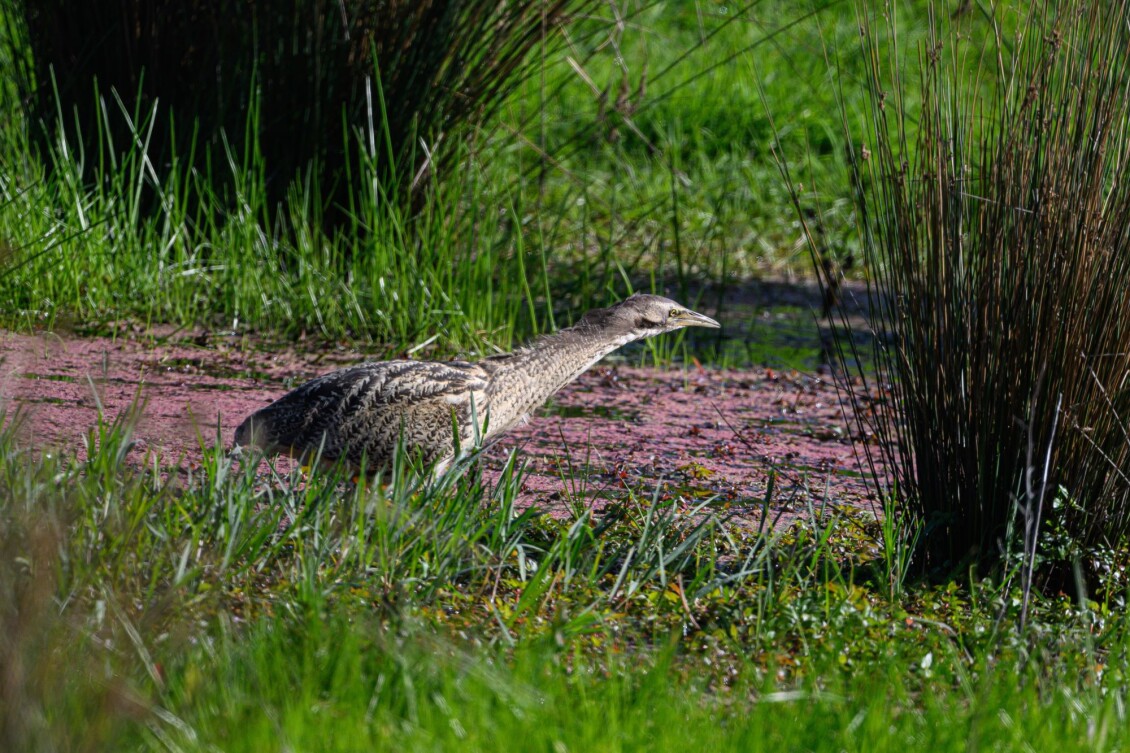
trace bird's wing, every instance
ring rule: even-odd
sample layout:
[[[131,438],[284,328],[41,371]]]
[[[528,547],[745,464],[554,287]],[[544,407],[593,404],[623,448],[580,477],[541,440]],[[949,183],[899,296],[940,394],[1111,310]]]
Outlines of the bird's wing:
[[[309,455],[320,450],[326,459],[346,456],[357,462],[366,453],[372,463],[386,463],[401,436],[431,460],[454,447],[451,426],[453,412],[464,438],[470,435],[470,403],[473,396],[480,424],[485,413],[485,389],[490,375],[475,364],[457,361],[446,363],[409,361],[371,362],[335,371],[303,384],[248,419],[246,435],[252,437],[252,442],[267,450]]]
[[[367,363],[333,372],[303,386],[311,389],[311,398],[325,391],[335,396],[348,395],[350,399],[363,398],[363,402],[374,405],[411,405],[440,398],[451,401],[462,396],[485,389],[489,376],[476,364],[460,361],[443,363],[418,361],[390,361]]]

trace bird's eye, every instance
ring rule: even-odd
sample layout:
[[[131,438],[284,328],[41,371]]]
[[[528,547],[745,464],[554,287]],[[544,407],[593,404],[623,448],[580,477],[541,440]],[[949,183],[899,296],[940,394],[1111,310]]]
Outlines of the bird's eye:
[[[669,311],[668,318],[675,318],[681,315],[683,313],[682,309],[674,308]]]

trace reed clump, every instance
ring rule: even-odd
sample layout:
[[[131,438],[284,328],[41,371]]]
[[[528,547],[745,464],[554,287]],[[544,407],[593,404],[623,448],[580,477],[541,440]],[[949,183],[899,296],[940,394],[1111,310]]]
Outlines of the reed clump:
[[[1014,546],[1035,559],[1038,541],[1052,530],[1066,535],[1075,554],[1125,543],[1130,527],[1130,293],[1130,9],[1125,0],[1108,4],[1049,2],[997,6],[991,15],[935,13],[921,59],[920,87],[903,78],[906,67],[885,45],[883,30],[865,25],[863,47],[870,60],[868,133],[855,136],[852,160],[863,244],[873,275],[870,304],[878,373],[851,396],[861,421],[882,440],[871,449],[871,460],[886,463],[899,510],[920,530],[920,563],[937,573],[972,563],[995,563]],[[852,357],[846,337],[840,355]]]

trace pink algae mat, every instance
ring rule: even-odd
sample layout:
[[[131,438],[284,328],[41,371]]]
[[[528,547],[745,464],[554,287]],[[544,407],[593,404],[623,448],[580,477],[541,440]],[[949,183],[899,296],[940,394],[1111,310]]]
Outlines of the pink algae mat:
[[[829,504],[874,509],[874,497],[865,480],[863,454],[855,422],[844,412],[831,378],[761,369],[722,371],[695,367],[665,370],[599,365],[559,392],[549,405],[486,451],[486,473],[496,476],[512,449],[527,466],[518,503],[561,512],[577,504],[599,506],[635,495],[649,500],[655,492],[689,507],[704,501],[750,518],[761,517],[771,474],[774,479],[767,510],[775,522],[787,522]],[[23,415],[18,437],[27,447],[84,455],[84,435],[96,422],[99,408],[111,420],[138,400],[142,406],[131,459],[173,466],[196,463],[218,436],[229,447],[233,429],[244,417],[308,378],[365,358],[346,349],[303,353],[300,345],[271,351],[238,339],[200,335],[181,339],[128,335],[111,339],[12,334],[0,330],[0,404]]]

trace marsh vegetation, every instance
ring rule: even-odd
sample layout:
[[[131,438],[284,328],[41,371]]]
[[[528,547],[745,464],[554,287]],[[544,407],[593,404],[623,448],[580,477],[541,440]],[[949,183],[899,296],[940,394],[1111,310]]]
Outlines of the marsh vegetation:
[[[208,352],[257,341],[343,347],[357,357],[489,355],[639,289],[669,294],[721,320],[731,337],[671,338],[628,352],[629,361],[678,369],[808,368],[841,387],[848,430],[818,439],[858,451],[875,510],[849,506],[811,470],[767,463],[747,510],[770,509],[798,487],[796,523],[736,513],[702,483],[708,462],[676,468],[687,483],[624,473],[598,507],[583,474],[586,446],[570,445],[560,473],[572,496],[554,516],[518,503],[528,471],[520,454],[468,459],[437,479],[400,463],[378,484],[350,485],[337,469],[263,471],[228,454],[223,429],[195,437],[191,456],[137,458],[140,416],[100,412],[68,448],[27,442],[35,406],[5,402],[0,434],[0,748],[16,750],[660,749],[665,750],[1124,749],[1127,724],[1128,331],[1130,11],[1126,3],[787,3],[390,3],[379,20],[354,3],[295,2],[297,22],[221,11],[216,3],[113,3],[133,24],[97,8],[7,0],[0,14],[0,314],[7,329],[119,339],[169,326]],[[812,316],[826,333],[824,365],[759,349],[747,291],[820,280]],[[102,44],[129,51],[142,65],[93,66]],[[165,59],[151,45],[176,33],[198,42]],[[688,376],[671,386],[706,404]],[[757,454],[738,441],[727,452]]]

